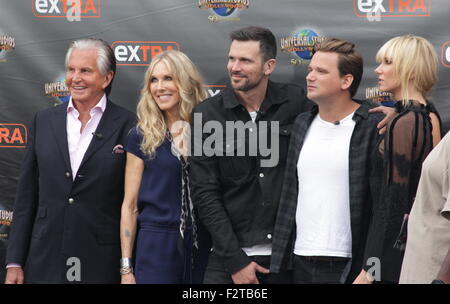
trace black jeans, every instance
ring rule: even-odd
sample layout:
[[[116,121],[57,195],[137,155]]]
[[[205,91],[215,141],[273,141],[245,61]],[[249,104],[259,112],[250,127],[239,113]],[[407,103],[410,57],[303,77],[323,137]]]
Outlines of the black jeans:
[[[346,258],[332,257],[310,257],[294,255],[294,263],[293,284],[341,284],[340,280],[347,264],[350,259]]]
[[[205,284],[233,284],[232,280],[231,275],[225,268],[220,258],[213,252],[211,252],[205,274],[204,281]],[[292,284],[292,271],[282,271],[276,274],[274,273],[265,274],[257,272],[256,271],[256,275],[260,284]],[[250,256],[249,258],[261,266],[268,269],[270,268],[270,256]]]

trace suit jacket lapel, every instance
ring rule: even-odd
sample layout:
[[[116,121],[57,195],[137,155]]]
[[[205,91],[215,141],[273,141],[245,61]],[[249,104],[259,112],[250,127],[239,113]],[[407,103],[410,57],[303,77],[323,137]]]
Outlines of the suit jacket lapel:
[[[91,141],[80,165],[80,170],[87,161],[88,161],[91,156],[108,141],[108,138],[112,136],[116,131],[120,124],[114,122],[121,117],[117,112],[114,104],[108,100],[106,108],[103,114],[98,126],[96,130],[96,134],[100,135],[101,138],[94,136]]]
[[[67,124],[66,120],[67,116],[67,104],[64,106],[57,107],[54,113],[54,117],[52,121],[52,128],[57,141],[58,147],[63,157],[65,163],[69,171],[72,173],[68,147],[67,134]]]

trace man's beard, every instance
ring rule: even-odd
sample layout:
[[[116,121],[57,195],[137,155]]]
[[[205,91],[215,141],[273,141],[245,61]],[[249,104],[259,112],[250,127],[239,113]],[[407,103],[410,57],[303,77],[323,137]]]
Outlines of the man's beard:
[[[233,81],[231,78],[232,74],[230,74],[231,84],[234,90],[246,92],[251,90],[258,86],[261,82],[263,78],[263,76],[260,77],[260,78],[256,80],[258,81],[250,82],[249,78],[245,76],[242,78],[243,82],[237,83],[233,82]],[[242,74],[238,74],[236,75],[240,75]]]

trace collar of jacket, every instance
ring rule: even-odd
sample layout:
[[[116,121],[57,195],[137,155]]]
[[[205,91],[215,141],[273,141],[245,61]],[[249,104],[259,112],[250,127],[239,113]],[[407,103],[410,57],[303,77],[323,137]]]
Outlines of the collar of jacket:
[[[353,119],[354,121],[358,121],[360,119],[366,119],[368,118],[370,113],[368,111],[371,107],[369,103],[365,100],[352,99],[352,100],[361,105],[355,112],[355,116],[354,114]],[[314,104],[310,111],[310,112],[313,118],[314,117],[318,114],[318,105]]]
[[[262,103],[268,103],[269,105],[276,104],[280,104],[286,101],[287,97],[284,91],[277,86],[277,84],[269,80],[265,97]],[[231,109],[241,105],[237,97],[232,88],[225,90],[223,96],[224,108]]]

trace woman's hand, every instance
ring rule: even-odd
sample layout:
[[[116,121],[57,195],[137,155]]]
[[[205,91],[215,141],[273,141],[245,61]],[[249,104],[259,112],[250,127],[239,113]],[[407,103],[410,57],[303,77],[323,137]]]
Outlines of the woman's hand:
[[[129,274],[125,274],[121,275],[121,284],[136,284],[136,282],[135,277],[133,273],[127,273]]]

